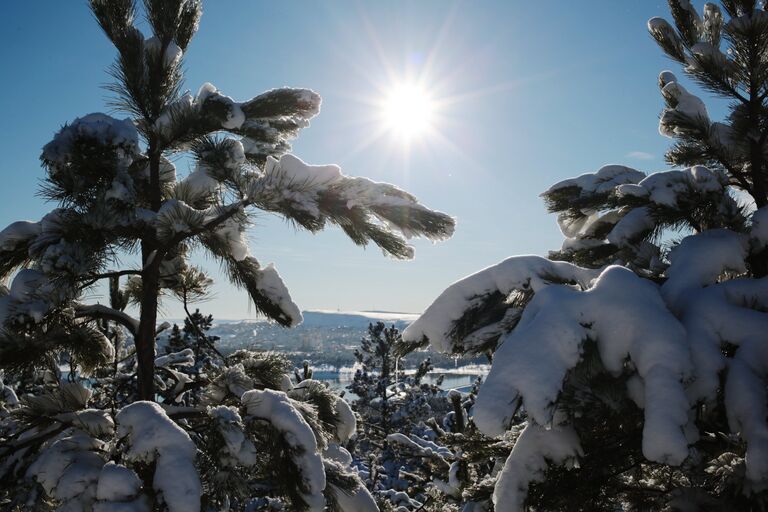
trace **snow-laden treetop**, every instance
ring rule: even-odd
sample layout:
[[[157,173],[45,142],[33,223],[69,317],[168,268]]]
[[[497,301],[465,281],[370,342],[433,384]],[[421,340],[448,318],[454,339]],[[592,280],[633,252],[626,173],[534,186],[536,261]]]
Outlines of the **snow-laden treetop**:
[[[147,37],[136,27],[137,9],[133,1],[91,1],[92,12],[119,53],[111,73],[117,81],[108,88],[115,94],[114,105],[132,116],[121,120],[102,113],[84,115],[63,126],[43,149],[41,160],[47,172],[42,193],[59,206],[38,222],[18,221],[0,232],[0,275],[8,280],[20,269],[7,291],[0,290],[0,324],[11,330],[0,343],[3,363],[10,366],[29,363],[24,337],[37,337],[35,357],[70,345],[69,334],[76,332],[98,353],[105,354],[102,340],[89,325],[100,317],[119,322],[135,336],[141,355],[140,374],[150,373],[158,295],[172,295],[186,302],[203,295],[210,282],[199,269],[190,268],[186,260],[191,250],[204,250],[220,262],[233,283],[247,290],[257,311],[285,326],[297,325],[302,317],[274,265],[262,265],[253,254],[245,233],[257,211],[278,214],[297,226],[316,233],[330,224],[338,225],[356,245],[377,244],[385,254],[405,260],[414,256],[407,238],[424,237],[437,242],[453,235],[454,219],[420,204],[415,197],[393,185],[345,175],[336,165],[309,165],[290,153],[290,143],[320,110],[321,97],[310,89],[276,88],[244,101],[235,101],[207,82],[195,93],[181,92],[183,63],[187,46],[199,23],[201,4],[198,0],[146,1],[144,7],[153,34]],[[99,280],[129,276],[125,292],[141,309],[141,318],[133,319],[119,308],[84,304],[84,292]],[[189,175],[178,176],[172,160],[181,153],[190,153],[196,164]]]

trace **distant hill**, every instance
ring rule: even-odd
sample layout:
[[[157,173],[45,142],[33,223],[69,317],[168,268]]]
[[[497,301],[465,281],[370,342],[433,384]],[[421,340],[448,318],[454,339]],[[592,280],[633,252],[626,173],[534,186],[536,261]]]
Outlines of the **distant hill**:
[[[382,311],[343,311],[321,310],[308,310],[302,312],[304,321],[298,328],[325,327],[334,327],[367,328],[368,324],[380,321],[387,323],[392,323],[399,327],[405,326],[416,320],[420,314]],[[216,320],[216,324],[223,325],[239,324],[248,325],[274,325],[263,319],[246,319],[242,320]],[[279,329],[280,327],[275,325],[274,327]]]
[[[214,325],[209,333],[221,338],[216,344],[222,352],[227,353],[240,349],[271,350],[284,353],[296,364],[307,358],[316,366],[348,367],[354,364],[354,349],[358,347],[370,323],[381,321],[402,330],[420,315],[409,313],[378,311],[344,311],[310,310],[303,312],[304,322],[297,327],[288,329],[262,319],[232,320],[214,319]],[[426,357],[431,357],[434,364],[444,368],[453,368],[466,365],[488,363],[483,357],[458,360],[451,356],[440,354],[428,350],[410,355],[403,362],[403,368],[413,368]],[[160,345],[164,344],[167,334],[160,337]],[[169,319],[171,323],[175,322],[181,325],[184,321]]]

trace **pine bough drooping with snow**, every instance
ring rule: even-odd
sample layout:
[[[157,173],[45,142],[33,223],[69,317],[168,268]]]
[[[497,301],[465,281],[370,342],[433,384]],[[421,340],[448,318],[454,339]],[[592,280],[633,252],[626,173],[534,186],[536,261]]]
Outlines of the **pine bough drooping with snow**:
[[[496,510],[522,510],[529,506],[552,510],[568,509],[576,498],[584,508],[609,510],[628,506],[677,509],[744,509],[765,507],[768,502],[768,337],[768,259],[766,231],[768,224],[768,117],[766,113],[768,10],[758,2],[722,2],[729,20],[716,5],[707,3],[702,17],[687,0],[669,0],[675,26],[655,17],[648,28],[667,55],[680,62],[689,78],[732,102],[727,122],[711,122],[703,101],[686,90],[668,70],[660,74],[659,83],[666,106],[660,118],[660,133],[677,139],[666,159],[681,169],[649,174],[615,164],[556,184],[542,194],[567,240],[547,259],[535,256],[515,256],[450,285],[403,335],[405,350],[428,344],[447,353],[492,353],[493,366],[478,395],[471,419],[485,434],[516,442],[496,480],[492,499]]]
[[[301,323],[301,315],[273,264],[263,265],[251,254],[245,233],[256,211],[272,212],[313,233],[335,223],[359,246],[372,242],[394,258],[411,258],[414,252],[405,240],[416,235],[439,241],[452,235],[454,222],[449,216],[426,208],[411,195],[393,185],[347,176],[336,165],[312,166],[289,154],[289,142],[320,110],[320,95],[308,89],[280,88],[239,103],[206,83],[195,93],[181,93],[183,60],[202,13],[200,0],[144,0],[142,9],[153,35],[147,38],[137,27],[138,8],[132,0],[90,0],[95,18],[119,53],[112,72],[113,106],[131,116],[123,120],[99,113],[85,115],[63,126],[43,149],[41,160],[46,172],[43,194],[58,206],[37,222],[19,221],[0,231],[0,274],[12,283],[0,290],[0,364],[6,372],[0,414],[0,467],[3,503],[21,508],[44,507],[73,510],[165,509],[169,510],[250,509],[286,506],[317,511],[326,505],[351,511],[375,508],[340,447],[354,430],[346,403],[312,380],[292,390],[284,359],[268,354],[239,353],[223,358],[201,330],[197,338],[207,345],[205,370],[191,347],[156,357],[157,315],[159,299],[178,298],[184,306],[205,296],[211,279],[187,262],[192,250],[203,250],[219,261],[233,284],[246,290],[257,311],[286,327]],[[109,282],[109,305],[88,303],[89,290],[100,281]],[[194,171],[178,177],[173,160],[184,153],[193,156]],[[60,362],[68,363],[70,384],[61,381]],[[138,319],[125,312],[131,302],[139,308]],[[77,380],[88,379],[90,391]]]

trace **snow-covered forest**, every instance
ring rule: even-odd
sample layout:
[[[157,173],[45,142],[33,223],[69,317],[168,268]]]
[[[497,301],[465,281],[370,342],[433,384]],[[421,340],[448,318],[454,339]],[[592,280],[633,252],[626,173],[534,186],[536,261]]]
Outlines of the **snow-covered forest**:
[[[689,0],[668,0],[671,19],[651,18],[647,30],[676,68],[659,74],[659,133],[671,140],[665,171],[649,173],[618,164],[557,182],[540,194],[563,234],[562,246],[545,256],[513,256],[451,284],[404,330],[377,321],[360,335],[353,382],[342,393],[315,378],[310,360],[296,368],[278,351],[222,350],[204,306],[213,282],[206,269],[192,263],[192,253],[203,253],[221,267],[232,286],[246,291],[256,312],[289,330],[303,319],[275,265],[259,262],[244,234],[259,214],[270,213],[309,233],[338,228],[357,246],[375,245],[393,259],[413,259],[412,237],[442,242],[454,236],[455,218],[430,208],[396,185],[348,175],[335,165],[310,165],[292,153],[290,144],[320,111],[321,97],[313,90],[282,87],[239,102],[207,82],[195,92],[184,92],[185,57],[204,10],[200,0],[88,0],[93,16],[116,53],[109,86],[112,115],[91,112],[66,122],[43,147],[40,159],[46,175],[39,192],[52,208],[41,220],[9,222],[0,234],[0,400],[0,509],[12,511],[320,511],[473,512],[543,510],[665,511],[766,510],[768,501],[768,2],[727,0],[698,9]],[[435,367],[421,348],[461,357],[485,357],[491,370],[467,389],[445,390],[427,378]],[[170,325],[158,311],[168,301],[179,302],[187,316],[182,325]],[[727,116],[715,121],[700,96],[705,93],[727,103]],[[176,172],[180,157],[195,162],[191,173]],[[96,286],[108,290],[108,305],[93,299]],[[701,91],[682,86],[683,75]]]

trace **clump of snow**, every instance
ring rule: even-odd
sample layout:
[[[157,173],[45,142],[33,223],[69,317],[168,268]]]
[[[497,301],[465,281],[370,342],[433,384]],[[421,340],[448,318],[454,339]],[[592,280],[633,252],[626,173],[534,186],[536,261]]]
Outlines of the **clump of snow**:
[[[242,141],[235,139],[228,139],[229,143],[227,147],[227,157],[224,164],[228,169],[237,170],[244,164],[246,160],[244,148]]]
[[[271,262],[270,264],[258,270],[257,287],[262,294],[271,301],[278,305],[281,310],[288,315],[291,320],[290,327],[300,324],[303,318],[300,309],[293,301],[290,296],[289,292],[277,270]]]
[[[660,73],[658,78],[659,82],[660,88],[662,88],[671,82],[675,82],[678,80],[672,71],[665,70]]]
[[[409,436],[399,433],[388,434],[386,439],[390,443],[401,445],[410,449],[421,456],[438,458],[442,460],[453,458],[453,452],[448,448],[440,446],[431,441],[420,438],[414,435]]]
[[[172,41],[168,43],[168,44],[163,55],[163,64],[167,69],[178,64],[181,58],[183,53],[180,47]],[[145,40],[144,45],[145,52],[154,56],[159,54],[162,48],[162,41],[156,37],[152,37]]]
[[[6,385],[3,381],[4,376],[2,371],[0,371],[0,410],[7,408],[12,408],[18,406],[20,403],[15,391],[10,385]]]
[[[746,458],[746,476],[753,485],[753,490],[757,492],[768,489],[768,425],[765,420],[768,415],[768,395],[765,384],[768,373],[768,345],[763,334],[752,338],[742,343],[730,364],[725,389],[725,396],[729,426],[732,432],[738,432],[747,443]]]
[[[606,238],[609,242],[617,246],[623,246],[637,240],[639,237],[653,229],[656,223],[647,207],[639,207],[631,210],[622,217],[608,234]]]
[[[130,203],[134,196],[132,179],[130,177],[127,173],[118,173],[111,185],[104,195],[105,201],[110,199],[125,203]]]
[[[346,442],[354,435],[357,429],[356,418],[349,404],[343,398],[339,397],[335,403],[335,409],[338,420],[336,424],[336,436],[340,442]]]
[[[184,348],[186,349],[155,358],[155,367],[181,366],[193,366],[195,363],[194,351],[190,348]]]
[[[633,184],[639,182],[647,176],[644,173],[628,167],[620,165],[606,165],[594,173],[586,173],[574,178],[561,181],[551,186],[544,194],[549,194],[556,191],[567,188],[574,187],[581,189],[581,195],[605,194],[611,192],[616,186],[624,184]]]
[[[102,467],[97,486],[97,500],[93,505],[93,512],[150,512],[150,505],[147,496],[141,492],[141,482],[134,471],[124,466],[110,462]]]
[[[698,42],[690,47],[691,55],[687,60],[687,65],[686,70],[689,71],[702,69],[701,62],[715,62],[719,67],[726,68],[731,64],[725,54],[709,42]]]
[[[530,483],[543,481],[545,471],[550,463],[561,465],[568,461],[574,461],[583,454],[578,437],[574,429],[568,426],[556,426],[546,429],[534,423],[528,423],[518,438],[499,476],[494,489],[492,500],[497,512],[516,512],[524,510],[524,504]]]
[[[66,412],[56,415],[56,419],[60,422],[70,424],[75,427],[79,428],[95,437],[113,433],[114,429],[114,422],[108,412],[100,409],[85,409],[77,411]]]
[[[406,492],[393,489],[385,489],[377,492],[377,495],[388,500],[394,506],[396,511],[399,512],[407,510],[417,510],[422,507],[423,503],[410,497]]]
[[[300,470],[303,483],[302,497],[310,510],[318,512],[324,510],[325,502],[323,491],[326,486],[326,479],[322,458],[319,454],[317,440],[312,429],[292,404],[287,395],[283,392],[266,389],[248,391],[242,395],[241,401],[249,416],[266,420],[275,428],[282,433],[285,441],[294,450],[293,461]]]
[[[663,87],[661,91],[667,105],[660,117],[659,128],[660,133],[668,137],[674,137],[679,135],[683,135],[687,132],[687,128],[679,125],[678,120],[682,117],[692,121],[696,121],[708,125],[710,124],[708,113],[704,102],[698,97],[688,92],[679,82],[670,80]]]
[[[199,198],[207,198],[221,189],[221,184],[214,178],[210,174],[207,166],[202,164],[198,164],[193,172],[192,172],[179,183],[192,197]]]
[[[361,481],[358,480],[358,485],[351,493],[340,489],[328,482],[328,489],[333,495],[339,507],[342,512],[378,512],[379,510],[374,499]],[[352,469],[353,459],[351,454],[344,448],[335,443],[329,443],[323,452],[324,464],[328,466],[334,463],[346,470]]]
[[[97,499],[103,501],[126,501],[135,498],[139,493],[141,489],[141,481],[133,470],[113,462],[109,462],[102,467],[99,475],[96,493]]]
[[[735,232],[729,237],[716,232],[698,248],[711,251],[715,256],[713,265],[695,264],[692,272],[686,272],[682,264],[693,257],[694,243],[685,246],[683,255],[673,264],[681,266],[682,277],[677,277],[683,284],[673,282],[670,294],[686,328],[695,370],[695,379],[687,390],[691,403],[703,400],[708,403],[714,401],[721,386],[721,372],[728,367],[724,390],[726,411],[731,431],[738,432],[747,445],[746,476],[755,491],[768,488],[768,433],[765,422],[767,398],[764,383],[768,375],[765,333],[768,329],[768,316],[764,312],[768,305],[768,279],[733,279],[721,282],[712,282],[719,276],[717,271],[743,264],[744,240]],[[721,344],[726,342],[738,348],[731,359],[725,358]]]
[[[206,220],[206,212],[192,207],[183,201],[175,199],[169,199],[164,202],[154,218],[153,223],[157,231],[158,238],[161,240],[170,240],[180,234],[190,233],[201,228],[204,224]]]
[[[321,98],[318,93],[310,89],[282,87],[277,89],[271,89],[243,103],[243,107],[250,112],[258,113],[261,115],[255,116],[261,119],[279,119],[287,117],[294,119],[301,118],[308,119],[318,114],[320,110]],[[274,104],[279,101],[285,101],[285,96],[291,96],[294,103],[293,105],[287,104],[286,105],[292,113],[281,113],[274,109]],[[268,108],[266,112],[262,110],[264,107]]]
[[[197,94],[196,103],[204,110],[206,106],[206,102],[215,102],[224,105],[228,110],[226,118],[221,120],[221,125],[223,129],[231,130],[240,128],[245,121],[245,115],[242,110],[239,103],[235,102],[231,97],[221,94],[211,83],[205,83],[200,88]]]
[[[0,324],[31,321],[40,322],[56,300],[62,299],[66,292],[54,284],[43,272],[33,269],[22,269],[16,275],[11,283],[10,289],[0,291]]]
[[[38,271],[33,269],[23,269],[17,273],[11,284],[10,289],[10,297],[19,301],[26,301],[32,299],[35,291],[47,279],[45,275]]]
[[[79,505],[84,510],[95,498],[96,486],[104,461],[96,452],[103,448],[103,443],[80,430],[68,429],[61,434],[48,446],[43,449],[41,454],[29,467],[26,473],[28,477],[33,477],[38,481],[49,496],[64,503],[63,507],[70,507],[75,511]]]
[[[373,497],[365,486],[360,484],[349,494],[344,490],[338,490],[333,493],[337,504],[341,512],[379,512],[379,508]],[[328,484],[333,489],[337,489],[332,484]]]
[[[323,452],[323,457],[337,462],[345,467],[350,467],[353,462],[353,458],[348,450],[336,443],[329,443]]]
[[[93,113],[80,118],[76,118],[71,124],[65,126],[55,135],[53,140],[44,146],[42,156],[43,160],[54,170],[62,170],[71,162],[71,151],[73,143],[79,139],[95,139],[99,144],[113,146],[118,149],[118,168],[127,168],[139,152],[138,137],[138,131],[130,119],[119,120],[102,113]]]
[[[208,413],[213,418],[216,423],[217,427],[225,442],[225,448],[226,454],[221,455],[222,462],[226,465],[230,465],[241,464],[245,466],[253,466],[257,461],[257,454],[256,449],[253,443],[245,434],[242,418],[236,408],[225,406],[210,407]]]
[[[335,420],[334,425],[337,442],[347,442],[356,431],[356,417],[349,404],[342,397],[336,396],[333,405],[335,415]],[[291,391],[290,397],[302,400],[314,389],[324,389],[325,385],[320,381],[311,378],[307,378],[295,385],[291,384],[289,389],[283,391]],[[304,361],[303,365],[309,365],[309,361]]]
[[[177,114],[190,111],[195,107],[195,99],[188,91],[177,100],[167,105],[155,122],[154,128],[159,133],[168,133],[172,124],[173,114]]]
[[[119,438],[127,438],[127,449],[125,453],[125,460],[131,462],[156,463],[153,485],[170,512],[196,512],[200,510],[201,483],[194,464],[197,449],[186,432],[170,419],[159,405],[153,402],[137,401],[121,409],[116,416],[118,427],[117,434]]]
[[[664,31],[669,30],[673,30],[670,24],[664,19],[660,17],[652,17],[647,23],[649,30],[653,31],[657,31],[659,30]]]
[[[433,484],[440,492],[458,499],[461,495],[461,483],[458,477],[458,473],[460,469],[459,461],[453,461],[449,468],[448,480],[447,481],[437,478],[433,478]]]
[[[238,364],[226,366],[211,384],[207,386],[205,393],[204,402],[208,404],[217,404],[222,402],[230,393],[239,398],[247,391],[253,389],[254,383],[252,379],[246,375],[244,365],[238,362]]]
[[[13,251],[19,244],[26,243],[35,238],[41,233],[42,229],[40,222],[18,221],[9,225],[0,232],[0,251]]]
[[[311,165],[307,164],[294,155],[288,154],[282,156],[279,161],[273,158],[269,159],[265,167],[265,172],[280,172],[281,178],[289,182],[300,183],[310,183],[318,185],[327,185],[340,180],[342,176],[341,170],[338,166],[333,164],[327,165]]]
[[[241,261],[249,256],[249,248],[247,242],[244,237],[243,226],[235,217],[230,218],[216,226],[215,231],[217,236],[227,244],[228,248],[228,253],[237,261]]]
[[[684,309],[690,294],[707,285],[715,283],[724,272],[745,273],[748,248],[747,236],[728,230],[718,229],[705,231],[696,235],[684,238],[670,253],[668,257],[671,263],[666,272],[667,279],[662,288],[662,293],[667,303],[672,310],[678,313]]]
[[[622,196],[630,195],[647,198],[652,203],[673,208],[678,208],[680,199],[694,193],[700,194],[715,193],[722,193],[727,182],[726,177],[702,166],[694,166],[687,169],[654,173],[645,178],[636,185],[622,185],[617,188],[617,195]]]

